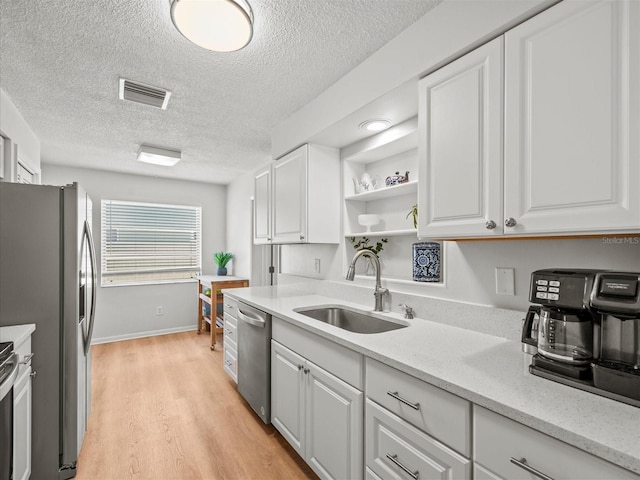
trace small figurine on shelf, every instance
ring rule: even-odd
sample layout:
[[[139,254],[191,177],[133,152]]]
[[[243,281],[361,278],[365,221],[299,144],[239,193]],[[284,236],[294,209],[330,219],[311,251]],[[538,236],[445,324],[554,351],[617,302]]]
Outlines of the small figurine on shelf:
[[[227,275],[227,269],[226,267],[229,261],[233,258],[233,254],[229,252],[215,252],[214,255],[214,259],[218,267],[217,272],[217,276],[223,276]]]
[[[396,170],[395,174],[387,177],[385,182],[387,187],[397,185],[403,183],[405,183],[409,181],[409,171],[406,171],[405,175],[401,175],[398,170],[397,172]]]

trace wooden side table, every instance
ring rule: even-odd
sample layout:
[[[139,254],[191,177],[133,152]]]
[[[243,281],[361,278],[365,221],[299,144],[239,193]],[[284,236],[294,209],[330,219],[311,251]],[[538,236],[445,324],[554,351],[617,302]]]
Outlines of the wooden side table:
[[[218,292],[222,289],[248,287],[249,285],[249,280],[245,278],[232,276],[203,275],[198,277],[198,311],[197,332],[199,335],[206,324],[210,325],[211,342],[210,345],[211,350],[215,350],[216,338],[216,334],[223,332],[223,320],[221,315],[222,322],[220,324],[216,321],[218,317],[217,313],[218,305],[222,305],[223,295]],[[210,315],[205,315],[203,311],[204,304],[210,305]],[[209,288],[211,289],[210,297],[204,294],[205,290]]]

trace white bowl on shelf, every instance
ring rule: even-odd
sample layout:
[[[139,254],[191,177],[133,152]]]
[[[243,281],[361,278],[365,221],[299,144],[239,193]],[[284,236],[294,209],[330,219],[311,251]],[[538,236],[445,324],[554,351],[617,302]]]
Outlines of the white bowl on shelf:
[[[366,227],[366,231],[369,232],[371,231],[371,227],[380,223],[380,219],[379,215],[375,214],[362,214],[358,216],[358,223],[361,225]]]

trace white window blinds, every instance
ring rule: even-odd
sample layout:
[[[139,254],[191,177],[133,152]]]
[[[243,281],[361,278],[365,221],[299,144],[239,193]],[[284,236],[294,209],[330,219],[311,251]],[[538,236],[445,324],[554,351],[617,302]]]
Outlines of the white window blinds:
[[[102,200],[102,228],[101,285],[108,285],[168,282],[193,278],[201,273],[201,207],[141,203],[109,200]]]

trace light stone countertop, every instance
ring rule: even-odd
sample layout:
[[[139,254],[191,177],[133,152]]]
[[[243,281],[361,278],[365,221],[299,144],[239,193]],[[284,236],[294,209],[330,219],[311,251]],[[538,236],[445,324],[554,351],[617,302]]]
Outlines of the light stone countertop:
[[[24,324],[22,325],[8,326],[0,327],[0,342],[8,342],[10,341],[14,343],[14,347],[16,347],[23,343],[36,329],[36,324]]]
[[[346,305],[360,310],[371,311],[371,307],[321,295],[309,294],[287,286],[253,287],[223,291],[227,295],[256,307],[302,328],[391,366],[479,405],[549,435],[634,472],[640,473],[640,409],[532,375],[527,371],[532,356],[523,353],[519,342],[445,324],[446,319],[439,318],[437,322],[422,318],[407,321],[398,313],[384,313],[389,319],[409,323],[409,327],[379,334],[358,334],[335,327],[294,312],[294,309],[322,305]]]

